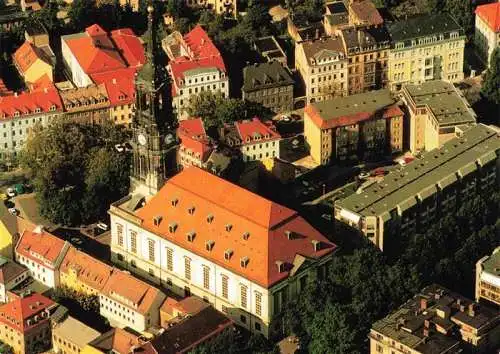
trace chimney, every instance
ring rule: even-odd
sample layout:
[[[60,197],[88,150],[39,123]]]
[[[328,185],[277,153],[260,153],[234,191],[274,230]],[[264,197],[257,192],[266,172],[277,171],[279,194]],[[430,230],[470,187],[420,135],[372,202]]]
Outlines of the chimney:
[[[316,29],[315,32],[315,39],[319,39],[320,35],[320,33],[319,29]]]
[[[280,273],[284,272],[285,268],[285,263],[281,261],[280,262],[279,260],[275,262],[278,268],[278,272]]]
[[[428,306],[427,299],[425,298],[421,298],[420,303],[420,310],[422,310],[423,311],[427,309],[427,304]]]

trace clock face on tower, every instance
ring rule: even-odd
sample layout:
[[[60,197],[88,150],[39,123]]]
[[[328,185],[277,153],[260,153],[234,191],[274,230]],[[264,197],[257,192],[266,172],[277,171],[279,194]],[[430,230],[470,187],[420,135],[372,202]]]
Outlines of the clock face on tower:
[[[146,137],[142,134],[139,134],[138,136],[138,140],[139,144],[144,145],[142,146],[146,145],[147,139],[146,141]]]

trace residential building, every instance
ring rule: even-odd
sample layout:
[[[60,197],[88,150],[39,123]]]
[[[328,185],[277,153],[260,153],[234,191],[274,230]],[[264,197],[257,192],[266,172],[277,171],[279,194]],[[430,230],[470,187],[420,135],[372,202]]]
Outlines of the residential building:
[[[333,37],[317,39],[296,44],[295,51],[295,63],[296,69],[300,74],[304,82],[306,90],[306,99],[308,103],[328,99],[333,97],[346,95],[348,88],[348,64],[341,38]]]
[[[207,9],[213,11],[217,14],[234,17],[238,16],[237,15],[237,0],[184,0],[185,4],[189,7],[196,8],[202,8]]]
[[[378,182],[367,187],[362,191],[335,202],[335,218],[358,230],[382,250],[391,250],[391,246],[395,244],[391,238],[402,237],[425,231],[430,225],[446,215],[454,213],[462,200],[467,200],[478,193],[488,193],[492,190],[498,190],[498,166],[500,147],[500,136],[495,128],[480,124],[456,133],[457,137],[448,141],[440,148],[425,152],[418,158],[408,164],[390,172]]]
[[[491,352],[496,349],[500,338],[500,311],[489,308],[478,304],[437,284],[433,284],[426,287],[391,314],[373,324],[369,335],[370,343],[370,353],[410,353],[419,354],[472,352],[476,353]]]
[[[177,136],[179,141],[178,158],[178,164],[184,168],[191,166],[196,166],[204,169],[211,154],[214,150],[214,148],[205,130],[203,122],[201,118],[194,118],[180,121],[177,131]]]
[[[137,12],[139,11],[139,1],[141,0],[119,0],[118,2],[122,7],[125,6],[130,6],[132,10],[132,11]],[[100,6],[104,4],[114,4],[116,0],[97,0],[97,5]],[[70,1],[72,2],[74,0],[69,0]],[[64,0],[67,2],[68,0]]]
[[[6,258],[0,256],[0,303],[3,303],[7,302],[7,292],[15,287],[29,277],[29,272],[27,268],[12,261]]]
[[[31,276],[45,285],[51,288],[55,288],[59,286],[59,268],[66,253],[70,247],[69,243],[43,230],[41,227],[38,227],[32,231],[25,230],[21,235],[15,249],[15,257],[17,262],[26,266],[29,270]]]
[[[497,305],[500,305],[500,247],[497,247],[491,255],[482,257],[476,264],[475,298],[478,303],[481,300],[485,300]]]
[[[160,309],[160,323],[161,327],[167,329],[177,324],[183,319],[187,317],[194,316],[198,314],[205,309],[211,307],[209,304],[202,299],[195,296],[190,296],[177,301],[173,298],[169,297],[165,300]]]
[[[52,329],[52,350],[56,353],[79,354],[88,343],[99,337],[101,333],[70,316],[68,316],[61,322],[56,324]]]
[[[102,124],[110,120],[110,100],[106,88],[104,84],[96,85],[91,84],[84,87],[78,87],[67,90],[62,90],[59,92],[65,109],[65,118],[81,123],[94,124]]]
[[[23,78],[27,85],[33,84],[34,83],[44,76],[48,76],[49,80],[53,82],[53,67],[55,64],[55,56],[49,45],[38,47],[26,40],[16,51],[13,56],[13,62],[19,73]]]
[[[57,305],[51,300],[37,293],[36,293],[0,306],[0,336],[0,341],[8,344],[12,347],[15,354],[25,354],[40,352],[50,349],[51,338],[50,311]]]
[[[377,26],[379,27],[360,28],[354,27],[342,29],[339,33],[343,43],[348,60],[348,90],[349,94],[359,93],[377,89],[386,88],[388,85],[388,63],[390,47],[390,37],[385,26]]]
[[[193,306],[196,310],[189,314],[181,312],[177,312],[176,318],[171,321],[164,332],[152,340],[142,345],[139,350],[145,354],[155,354],[159,353],[166,354],[189,353],[202,344],[212,340],[217,336],[224,332],[233,328],[233,322],[224,315],[202,300],[194,297],[190,297],[178,303],[184,302],[188,309]],[[189,298],[190,304],[185,303]]]
[[[492,52],[500,45],[500,2],[493,2],[495,3],[486,4],[477,6],[475,12],[475,30],[474,43],[481,59],[489,66]]]
[[[113,328],[92,341],[83,348],[80,354],[106,354],[110,353],[119,354],[129,354],[136,348],[143,343],[138,333],[125,329]]]
[[[374,4],[372,0],[348,0],[349,24],[353,26],[381,26],[383,23],[383,19]]]
[[[286,68],[280,63],[276,61],[266,62],[268,63],[255,64],[246,66],[243,70],[243,76],[242,99],[259,103],[277,113],[282,112],[287,112],[292,111],[294,102],[293,97],[293,91],[294,81]]]
[[[0,217],[0,256],[10,259],[14,259],[14,249],[16,245],[21,234],[26,230],[34,230],[37,226],[23,218],[19,216],[15,216],[9,213],[4,213]]]
[[[239,150],[244,161],[262,161],[279,157],[281,136],[280,135],[271,121],[262,121],[256,117],[252,119],[234,122],[233,125],[227,125],[221,129],[220,139],[231,148]]]
[[[48,31],[45,27],[41,22],[36,21],[25,29],[24,36],[25,36],[25,40],[29,42],[37,48],[49,46],[50,48],[50,43]]]
[[[161,291],[134,277],[129,272],[114,270],[99,295],[100,313],[103,317],[107,318],[113,327],[128,327],[139,332],[145,332],[149,327],[160,325],[159,316],[159,310],[166,297]]]
[[[332,36],[336,34],[339,29],[350,26],[349,21],[349,13],[347,9],[346,4],[342,1],[334,1],[325,3],[325,13],[323,17],[323,24],[325,31],[326,35]]]
[[[443,13],[423,15],[395,22],[387,27],[392,40],[392,46],[389,56],[389,78],[392,90],[399,90],[403,84],[418,84],[429,80],[440,79],[452,82],[461,81],[464,77],[463,71],[464,61],[465,34],[463,29],[450,15]]]
[[[91,256],[71,246],[66,253],[60,265],[60,286],[69,288],[83,294],[94,295],[98,295],[103,289],[110,277],[114,269]]]
[[[139,38],[128,28],[115,30],[110,33],[105,32],[99,25],[96,24],[89,27],[82,33],[66,35],[61,37],[61,46],[64,65],[70,76],[74,84],[78,87],[85,87],[94,83],[91,75],[100,74],[130,67],[137,69],[141,67],[145,60],[143,47]]]
[[[433,80],[417,85],[404,85],[401,91],[401,96],[409,114],[409,145],[410,151],[415,152],[426,150],[428,151],[440,147],[445,142],[454,137],[456,127],[475,124],[476,120],[476,115],[462,93],[451,83],[439,80]]]
[[[109,212],[111,217],[111,241],[112,259],[116,264],[152,281],[161,284],[179,295],[188,296],[192,294],[203,298],[240,325],[252,331],[268,336],[270,320],[311,281],[324,276],[336,247],[294,211],[265,199],[225,180],[196,167],[189,167],[167,181],[161,190],[140,208],[136,209],[136,200],[128,196],[112,205]]]
[[[310,150],[310,154],[315,162],[324,165],[328,164],[334,161],[363,160],[378,158],[402,151],[403,145],[403,112],[398,106],[395,99],[388,89],[384,89],[345,97],[340,97],[307,105],[304,111],[304,136]]]
[[[190,96],[198,94],[204,91],[219,92],[225,97],[229,97],[229,79],[224,61],[219,51],[203,28],[199,24],[189,32],[183,36],[178,31],[174,32],[162,40],[162,45],[170,60],[167,69],[172,81],[172,104],[179,118],[183,119],[187,118],[187,112],[185,112],[185,108],[188,104]]]
[[[287,16],[287,31],[289,35],[295,42],[295,44],[299,44],[304,41],[308,41],[313,39],[317,39],[325,37],[325,33],[323,25],[323,22],[319,21],[315,22],[310,22],[302,18],[298,18],[294,16]]]
[[[63,106],[58,91],[53,88],[32,92],[25,92],[8,96],[0,96],[0,153],[3,158],[16,155],[24,146],[30,132],[34,129],[36,125],[46,126],[51,121],[63,115]]]
[[[26,13],[22,11],[19,5],[12,5],[10,6],[3,7],[0,13],[0,28],[7,31],[13,29],[22,25],[27,17]]]
[[[287,67],[288,63],[288,59],[286,54],[274,36],[265,36],[256,39],[253,46],[262,58],[269,62],[276,61],[280,62],[283,66]]]

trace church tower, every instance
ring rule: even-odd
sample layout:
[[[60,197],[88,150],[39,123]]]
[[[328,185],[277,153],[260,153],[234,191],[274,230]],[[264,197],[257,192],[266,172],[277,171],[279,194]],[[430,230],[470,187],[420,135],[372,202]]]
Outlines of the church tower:
[[[166,179],[177,171],[176,155],[177,151],[177,143],[173,126],[172,116],[167,111],[169,104],[166,99],[166,89],[165,85],[167,81],[166,72],[163,65],[159,61],[159,43],[157,39],[157,31],[155,27],[154,8],[151,0],[148,9],[148,29],[145,36],[145,44],[146,62],[136,75],[135,81],[136,93],[136,109],[132,124],[132,142],[133,158],[130,179],[130,193],[146,196],[154,195],[164,184]]]

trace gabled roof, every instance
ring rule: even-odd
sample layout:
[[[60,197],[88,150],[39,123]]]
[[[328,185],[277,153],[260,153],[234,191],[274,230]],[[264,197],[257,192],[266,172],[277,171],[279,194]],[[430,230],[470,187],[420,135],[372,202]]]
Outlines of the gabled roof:
[[[70,247],[63,260],[60,266],[60,272],[63,274],[67,274],[72,271],[76,272],[77,280],[98,291],[102,290],[109,279],[113,270],[113,268],[87,254],[72,247]]]
[[[23,273],[29,271],[25,267],[17,263],[6,258],[0,256],[0,284],[5,284],[9,282],[17,277]]]
[[[307,41],[301,43],[300,46],[302,46],[308,64],[312,64],[311,59],[317,59],[317,55],[321,53],[323,55],[326,53],[334,55],[340,57],[337,59],[342,59],[345,57],[345,53],[342,41],[339,37],[329,37],[315,40]]]
[[[197,297],[193,296],[189,296],[179,301],[177,301],[170,297],[165,300],[160,309],[160,311],[173,315],[174,309],[184,315],[192,316],[198,313],[211,305],[201,299]]]
[[[159,192],[148,201],[145,206],[136,211],[136,216],[142,219],[142,227],[184,248],[266,288],[288,277],[296,254],[300,254],[311,259],[318,259],[334,251],[336,247],[294,211],[250,192],[225,180],[196,167],[189,167],[170,179]],[[277,262],[281,262],[284,266],[280,273]],[[195,235],[191,242],[187,239],[188,234]],[[207,244],[213,244],[211,250],[207,250]],[[315,243],[322,245],[315,250]],[[160,224],[154,221],[161,217]]]
[[[101,294],[105,295],[129,308],[142,314],[144,314],[149,311],[154,301],[161,292],[161,291],[136,278],[128,273],[115,269],[112,273],[108,281],[102,290]],[[123,298],[136,305],[136,307],[121,301],[114,296],[115,294]]]
[[[54,306],[56,304],[51,300],[36,292],[35,294],[22,298],[16,300],[0,306],[0,322],[21,332],[25,332],[27,330],[36,326],[43,321],[47,321],[48,317],[40,321],[34,321],[33,324],[28,324],[27,320],[36,315]]]
[[[137,68],[142,66],[146,61],[143,45],[139,37],[136,36],[133,31],[129,28],[125,28],[121,29],[118,29],[111,32],[111,37],[127,63],[129,67]]]
[[[44,74],[44,75],[34,82],[29,84],[29,88],[31,92],[37,91],[50,90],[48,89],[56,90],[56,88],[53,82],[50,77],[46,74]]]
[[[134,82],[136,70],[135,68],[126,68],[124,69],[119,69],[115,71],[104,72],[91,75],[91,79],[97,84],[104,84],[109,98],[110,104],[113,106],[118,106],[135,102],[135,86]]]
[[[100,350],[106,353],[111,352],[121,354],[129,354],[134,347],[135,347],[142,342],[139,339],[139,335],[130,332],[125,329],[114,328],[109,331],[103,334],[89,343],[89,346]]]
[[[38,60],[42,61],[49,65],[50,65],[50,61],[45,52],[36,47],[29,41],[25,41],[18,49],[14,54],[13,59],[22,74],[26,73],[33,64]]]
[[[213,149],[212,145],[207,135],[201,118],[194,118],[181,121],[177,130],[177,134],[179,138],[180,142],[180,147],[189,150],[198,155],[200,160],[204,163],[208,158]]]
[[[193,119],[188,119],[180,121],[179,124],[178,129],[178,133],[193,137],[205,137],[206,133],[203,122],[201,118],[191,118]]]
[[[492,31],[496,32],[500,32],[500,2],[493,2],[495,3],[486,4],[478,6],[475,11],[476,15],[478,16],[486,22]]]
[[[259,118],[255,117],[251,120],[244,120],[235,122],[234,124],[242,145],[255,143],[256,141],[263,142],[277,140],[281,138],[280,134],[276,131],[272,123],[267,123],[262,122]]]
[[[379,25],[383,24],[383,19],[372,1],[373,0],[355,0],[350,2],[350,9],[363,24],[374,25]]]
[[[56,261],[63,251],[66,243],[65,241],[43,230],[36,229],[33,231],[26,230],[22,233],[15,250],[17,254],[30,259],[31,260],[36,263],[46,266],[46,262],[50,264],[50,266],[54,267]]]
[[[244,79],[244,84],[242,90],[246,91],[259,90],[264,88],[289,86],[294,84],[294,81],[289,73],[280,62],[274,61],[270,62],[245,66],[243,73]]]
[[[44,89],[44,90],[33,92],[24,92],[20,94],[0,97],[0,119],[14,117],[16,112],[19,112],[19,116],[32,114],[47,113],[51,111],[62,111],[62,102],[57,90],[53,89]],[[36,112],[38,108],[40,111]]]

